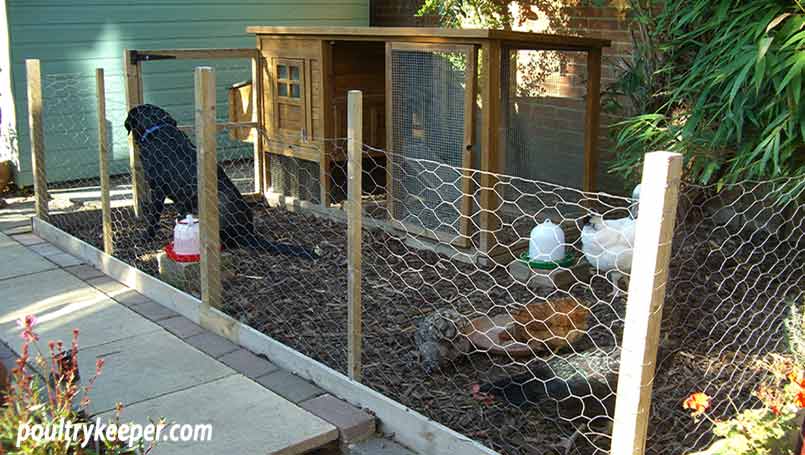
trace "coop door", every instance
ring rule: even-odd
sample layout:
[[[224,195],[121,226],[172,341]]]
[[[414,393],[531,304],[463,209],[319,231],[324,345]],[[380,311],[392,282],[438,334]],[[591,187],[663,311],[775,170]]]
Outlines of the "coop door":
[[[273,121],[277,136],[288,144],[297,144],[307,141],[309,133],[306,98],[305,63],[305,59],[294,59],[274,58],[271,70],[273,78],[274,110]]]
[[[412,232],[462,246],[467,246],[471,198],[471,178],[462,168],[471,168],[477,54],[475,47],[401,43],[390,43],[387,48],[387,88],[390,100],[387,104],[388,111],[390,158],[388,162],[388,179],[391,183],[388,198],[389,213],[394,223]]]

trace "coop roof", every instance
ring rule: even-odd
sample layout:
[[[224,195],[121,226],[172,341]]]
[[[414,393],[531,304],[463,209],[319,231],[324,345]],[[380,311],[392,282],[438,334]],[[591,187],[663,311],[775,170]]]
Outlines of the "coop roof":
[[[393,40],[397,39],[434,40],[453,42],[480,42],[488,40],[498,40],[515,47],[580,51],[611,46],[611,40],[572,36],[486,29],[459,29],[412,27],[305,27],[249,26],[246,32],[261,35],[286,36],[301,36],[334,39]]]

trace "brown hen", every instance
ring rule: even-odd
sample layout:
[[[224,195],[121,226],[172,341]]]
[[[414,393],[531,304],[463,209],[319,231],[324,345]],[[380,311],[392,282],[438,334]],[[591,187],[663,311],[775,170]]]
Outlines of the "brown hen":
[[[542,303],[531,303],[512,313],[514,321],[513,327],[499,335],[500,341],[513,340],[532,345],[534,348],[542,350],[543,346],[555,352],[567,347],[581,337],[587,330],[590,311],[571,297],[561,297]]]

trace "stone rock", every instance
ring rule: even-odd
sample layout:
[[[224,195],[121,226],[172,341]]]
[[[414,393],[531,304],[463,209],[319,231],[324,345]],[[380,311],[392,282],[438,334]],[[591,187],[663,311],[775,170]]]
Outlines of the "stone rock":
[[[188,293],[196,295],[200,294],[200,262],[181,263],[173,260],[163,251],[160,251],[157,256],[159,268],[160,279],[165,282],[175,287]],[[222,279],[225,279],[232,274],[226,270],[232,270],[233,262],[232,254],[226,252],[221,252],[221,259]]]

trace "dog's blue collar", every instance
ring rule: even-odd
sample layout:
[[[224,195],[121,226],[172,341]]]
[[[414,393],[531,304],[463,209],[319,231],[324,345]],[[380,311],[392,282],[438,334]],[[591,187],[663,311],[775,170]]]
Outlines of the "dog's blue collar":
[[[155,125],[154,125],[145,130],[145,132],[141,135],[140,140],[140,142],[144,142],[148,135],[166,126],[168,126],[169,125],[164,123],[160,123]]]

